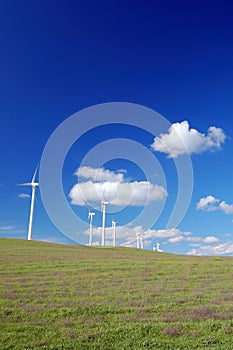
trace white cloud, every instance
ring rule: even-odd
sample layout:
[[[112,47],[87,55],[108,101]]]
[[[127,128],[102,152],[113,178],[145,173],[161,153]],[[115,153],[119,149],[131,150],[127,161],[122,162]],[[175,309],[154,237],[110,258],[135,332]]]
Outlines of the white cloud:
[[[30,198],[30,195],[29,195],[25,193],[21,193],[17,196],[20,198]]]
[[[1,236],[5,236],[8,237],[10,235],[12,238],[12,235],[18,237],[20,235],[25,234],[25,231],[16,227],[16,226],[6,224],[2,224],[1,226],[0,224],[0,234]]]
[[[207,135],[201,133],[197,130],[190,127],[188,121],[184,121],[180,123],[179,122],[172,124],[169,129],[167,134],[161,134],[155,138],[153,144],[150,146],[156,151],[168,154],[168,158],[175,158],[182,154],[186,154],[201,153],[205,151],[210,150],[219,149],[224,142],[226,138],[223,130],[214,126],[210,127],[208,131]]]
[[[75,172],[78,175],[90,180],[84,182],[80,182],[74,185],[70,191],[69,196],[71,199],[71,203],[75,205],[86,206],[88,202],[100,203],[103,198],[112,205],[119,206],[142,206],[150,203],[154,201],[161,201],[165,199],[167,195],[167,192],[162,185],[153,184],[147,181],[123,182],[124,178],[123,174],[117,174],[111,171],[101,168],[81,167]]]
[[[202,240],[204,241],[202,242],[209,244],[219,243],[221,241],[216,237],[212,236],[208,236]]]
[[[221,210],[222,211],[226,214],[233,214],[233,204],[229,204],[224,201],[219,202],[221,201],[210,194],[209,196],[201,198],[197,204],[196,207],[198,210],[209,211]]]
[[[117,238],[119,239],[123,239],[128,241],[134,239],[136,239],[136,234],[143,234],[144,231],[143,230],[142,226],[136,226],[132,227],[128,226],[117,226],[116,230],[117,232]],[[93,227],[92,231],[92,235],[95,237],[101,237],[102,231],[102,227]],[[113,228],[111,227],[106,227],[105,229],[105,233],[106,239],[110,239],[113,235]],[[85,235],[89,235],[89,229],[87,229],[84,233]]]
[[[150,229],[145,231],[142,226],[134,226],[136,227],[128,226],[117,226],[117,238],[123,241],[122,245],[129,245],[133,246],[133,242],[136,242],[136,238],[137,234],[142,235],[145,241],[151,241],[155,239],[164,239],[162,240],[168,239],[168,243],[178,243],[184,241],[196,242],[201,240],[200,238],[190,237],[193,234],[190,232],[183,232],[178,229],[174,228],[170,229],[159,229],[161,230]],[[93,227],[92,233],[94,237],[101,237],[101,227]],[[113,229],[110,227],[106,227],[106,239],[111,239],[113,235]],[[89,228],[84,233],[89,236]]]
[[[194,243],[202,241],[202,238],[193,236],[191,237],[189,237],[181,235],[173,238],[168,239],[169,244],[170,243],[174,243],[189,242],[194,242]]]
[[[0,231],[11,231],[15,229],[15,226],[9,225],[3,225],[1,226],[0,227]]]
[[[83,178],[91,180],[95,182],[122,182],[124,177],[124,175],[118,171],[118,173],[102,168],[94,168],[87,166],[84,166],[80,167],[76,170],[75,175],[76,175]]]
[[[219,205],[219,209],[223,211],[224,213],[229,214],[233,214],[233,204],[228,204],[224,201],[222,201]]]
[[[193,234],[190,232],[183,232],[176,228],[172,228],[170,229],[163,229],[155,230],[151,229],[146,231],[146,237],[149,238],[159,238],[163,239],[170,238],[168,239],[179,237],[182,235],[183,236],[189,236]]]
[[[217,203],[219,203],[219,199],[218,199],[211,195],[206,196],[208,197],[204,197],[200,199],[196,206],[196,207],[198,210],[202,210],[207,211],[216,210],[216,207],[213,206]]]
[[[176,228],[166,229],[158,229],[160,230],[150,229],[145,231],[142,226],[136,226],[134,227],[129,225],[127,226],[117,226],[116,234],[117,238],[117,245],[132,247],[136,247],[137,235],[142,235],[144,242],[144,246],[149,248],[154,241],[159,239],[163,240],[163,244],[177,244],[186,242],[191,245],[197,244],[197,248],[191,250],[187,255],[216,255],[216,251],[220,254],[229,254],[231,248],[226,249],[226,245],[219,244],[219,239],[213,236],[201,237],[193,236],[192,232],[186,231],[182,231]],[[96,245],[100,245],[102,231],[102,227],[93,227],[92,234]],[[106,245],[112,245],[113,237],[113,231],[112,227],[106,227],[105,232],[106,241]],[[88,236],[89,234],[89,228],[83,233]],[[203,243],[209,244],[204,246],[200,246]],[[232,244],[232,253],[233,251],[233,242]]]
[[[201,246],[197,248],[193,249],[186,254],[191,255],[201,255],[199,256],[206,255],[216,255],[214,256],[221,255],[233,255],[233,242],[227,242],[227,243],[212,245]]]

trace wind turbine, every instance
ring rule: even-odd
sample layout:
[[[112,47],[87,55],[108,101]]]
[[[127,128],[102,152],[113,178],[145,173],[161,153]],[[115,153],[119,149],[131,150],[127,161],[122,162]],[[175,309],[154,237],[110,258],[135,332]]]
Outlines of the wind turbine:
[[[141,249],[144,249],[144,245],[143,234],[141,234],[140,239],[141,245]]]
[[[137,249],[144,249],[143,234],[144,233],[138,233],[137,231],[136,236],[136,243]]]
[[[32,190],[31,198],[30,213],[29,218],[28,235],[28,240],[31,240],[32,238],[32,231],[33,219],[34,209],[35,195],[36,187],[40,186],[38,182],[35,182],[35,180],[37,172],[38,166],[37,166],[34,174],[32,178],[31,183],[27,183],[17,184],[20,186],[31,186]]]
[[[102,240],[101,245],[104,246],[105,246],[105,227],[106,211],[106,205],[109,203],[107,202],[103,200],[102,199],[101,205],[102,203]]]
[[[117,224],[115,220],[113,218],[112,222],[113,234],[113,245],[115,248],[116,244],[116,224]]]
[[[137,232],[136,235],[137,245],[137,249],[140,249],[140,233]]]
[[[90,212],[89,210],[88,217],[90,221],[89,234],[89,246],[92,246],[92,227],[93,217],[95,214],[94,212]]]
[[[157,252],[162,252],[164,251],[160,249],[160,243],[157,242],[156,244],[156,248]]]

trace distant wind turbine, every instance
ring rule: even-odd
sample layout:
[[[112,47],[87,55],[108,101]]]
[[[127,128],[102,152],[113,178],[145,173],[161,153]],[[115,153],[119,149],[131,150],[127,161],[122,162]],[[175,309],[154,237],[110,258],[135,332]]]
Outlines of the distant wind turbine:
[[[109,203],[105,201],[103,199],[101,203],[102,207],[102,240],[101,245],[104,246],[105,246],[105,227],[106,211],[106,205]]]
[[[141,245],[141,249],[144,249],[144,242],[143,235],[142,233],[140,237]]]
[[[140,249],[140,233],[136,233],[137,247],[137,249]]]
[[[93,217],[95,214],[94,212],[90,212],[89,210],[88,217],[90,221],[89,234],[89,246],[92,246],[92,227]]]
[[[112,222],[113,234],[113,245],[115,248],[116,244],[116,224],[117,224],[115,220],[113,218]]]
[[[162,252],[164,251],[160,249],[160,242],[159,244],[157,241],[156,246],[153,247],[153,250],[158,252]]]
[[[35,181],[36,176],[38,167],[36,167],[36,169],[31,181],[31,183],[27,183],[17,184],[20,186],[31,186],[32,190],[31,198],[30,213],[29,218],[28,235],[28,240],[31,240],[32,238],[32,231],[33,219],[34,209],[35,195],[36,187],[40,186],[39,185],[39,183]]]
[[[144,249],[143,234],[144,233],[138,233],[137,231],[136,236],[136,243],[137,249]]]
[[[156,247],[157,252],[162,252],[164,251],[160,249],[160,243],[157,242]]]

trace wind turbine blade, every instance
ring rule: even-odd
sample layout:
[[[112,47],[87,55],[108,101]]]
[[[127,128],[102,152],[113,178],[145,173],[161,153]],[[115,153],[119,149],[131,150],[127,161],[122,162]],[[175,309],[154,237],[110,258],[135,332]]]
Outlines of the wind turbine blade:
[[[21,184],[17,184],[17,186],[32,186],[32,183],[23,183]]]
[[[35,181],[36,176],[39,164],[37,164],[33,177],[31,182],[34,183]]]

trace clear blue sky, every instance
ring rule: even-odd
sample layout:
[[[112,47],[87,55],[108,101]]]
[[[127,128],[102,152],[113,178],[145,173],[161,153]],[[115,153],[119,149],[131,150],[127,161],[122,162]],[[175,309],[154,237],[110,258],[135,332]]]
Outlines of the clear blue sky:
[[[232,14],[233,6],[230,1],[154,1],[29,1],[3,0],[0,4],[0,116],[1,120],[0,225],[0,237],[11,237],[26,238],[30,198],[19,198],[20,193],[30,194],[30,188],[18,188],[16,184],[30,180],[48,139],[54,130],[68,117],[84,108],[97,104],[116,101],[140,104],[161,113],[171,124],[188,121],[190,127],[204,135],[207,144],[197,151],[190,151],[194,174],[194,187],[191,203],[184,218],[175,231],[166,231],[166,221],[172,208],[177,191],[176,175],[172,166],[174,159],[158,149],[153,150],[166,176],[168,197],[161,217],[151,229],[154,230],[146,243],[149,250],[154,242],[159,241],[163,250],[173,253],[214,254],[233,254],[233,161],[233,29]],[[69,192],[78,180],[73,173],[79,168],[81,160],[79,152],[83,155],[92,147],[107,139],[110,131],[106,128],[88,135],[71,148],[64,164],[63,180],[68,202],[76,214],[86,218],[87,208],[70,203]],[[51,222],[43,206],[38,190],[32,238],[61,242],[71,242]],[[127,161],[114,160],[104,166],[114,174],[119,169],[127,170],[124,181],[129,182],[145,180],[139,168]],[[133,138],[150,150],[154,139],[144,132],[136,132],[119,126],[119,137]],[[213,126],[226,136],[219,147],[211,147],[208,137],[208,129]],[[115,214],[120,229],[128,223],[126,215],[130,216],[141,208],[132,206],[124,213]],[[95,225],[101,225],[100,213],[96,212]],[[84,235],[77,240],[86,243],[89,237]],[[112,216],[108,214],[107,225],[111,225]]]

